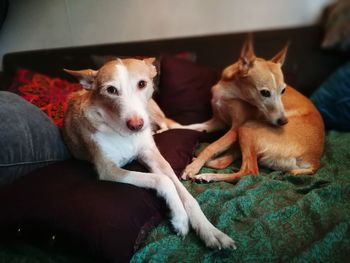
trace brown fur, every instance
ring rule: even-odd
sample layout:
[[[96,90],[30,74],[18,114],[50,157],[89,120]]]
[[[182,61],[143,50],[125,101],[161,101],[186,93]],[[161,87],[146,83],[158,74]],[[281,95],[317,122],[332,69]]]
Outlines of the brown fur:
[[[213,118],[205,123],[188,125],[182,127],[198,130],[205,130],[209,132],[225,127],[230,127],[229,131],[221,138],[207,147],[191,164],[187,166],[183,174],[183,179],[190,178],[208,181],[230,181],[248,174],[259,174],[257,161],[271,168],[295,174],[313,174],[319,167],[324,145],[324,125],[321,116],[310,100],[291,87],[285,85],[281,68],[288,48],[283,49],[270,61],[255,57],[251,40],[248,40],[243,47],[240,60],[232,65],[228,66],[223,72],[220,80],[212,89],[212,100]],[[242,151],[242,165],[239,172],[225,175],[215,174],[197,174],[203,165],[207,164],[215,168],[223,168],[223,164],[228,166]],[[271,93],[270,99],[274,99],[272,104],[260,92],[264,89]],[[240,147],[232,149],[232,145],[238,141]],[[214,158],[225,152],[224,156],[217,160]]]

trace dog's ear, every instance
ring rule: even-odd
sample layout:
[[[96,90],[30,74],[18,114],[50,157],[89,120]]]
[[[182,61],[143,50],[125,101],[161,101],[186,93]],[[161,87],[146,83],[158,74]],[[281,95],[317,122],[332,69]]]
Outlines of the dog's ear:
[[[271,60],[273,62],[277,64],[280,64],[282,66],[284,63],[288,49],[289,45],[289,42],[285,47],[274,56]]]
[[[97,71],[89,69],[81,70],[76,71],[74,70],[63,69],[64,71],[77,78],[84,89],[91,90],[93,87],[93,82],[97,74]]]
[[[150,70],[151,78],[153,78],[157,75],[157,71],[155,65],[153,64],[156,60],[156,58],[154,57],[148,57],[150,58],[145,58],[143,61],[149,66]]]
[[[253,67],[256,57],[254,52],[253,43],[253,38],[251,33],[250,32],[247,36],[242,48],[241,53],[241,55],[239,61],[239,69],[240,73],[244,76],[248,74],[249,69]]]
[[[234,75],[235,75],[236,71],[234,67],[230,66],[226,68],[225,68],[222,73],[222,79],[229,81],[232,80]]]

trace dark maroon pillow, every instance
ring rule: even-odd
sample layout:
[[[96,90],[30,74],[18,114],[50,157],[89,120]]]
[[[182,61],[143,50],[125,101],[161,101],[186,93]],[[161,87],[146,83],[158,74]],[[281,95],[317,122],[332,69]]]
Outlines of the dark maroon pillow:
[[[12,231],[12,235],[16,235],[16,231],[27,232],[24,230],[34,228],[48,231],[48,236],[54,236],[57,241],[69,238],[68,239],[85,248],[86,252],[94,254],[100,261],[119,262],[128,262],[137,246],[138,240],[152,227],[160,221],[166,210],[162,202],[153,191],[142,189],[131,185],[97,180],[97,176],[92,166],[88,163],[75,160],[71,160],[50,165],[35,171],[21,178],[12,184],[1,188],[0,193],[0,232],[6,231]],[[179,175],[190,159],[197,142],[200,132],[185,130],[171,130],[155,136],[156,142],[161,152]],[[145,170],[135,163],[128,166],[128,169]]]
[[[161,57],[161,70],[159,90],[159,94],[157,94],[156,100],[166,116],[173,119],[182,124],[189,124],[206,121],[211,118],[211,87],[219,81],[220,74],[215,70],[208,67],[199,65],[187,60],[166,55]]]

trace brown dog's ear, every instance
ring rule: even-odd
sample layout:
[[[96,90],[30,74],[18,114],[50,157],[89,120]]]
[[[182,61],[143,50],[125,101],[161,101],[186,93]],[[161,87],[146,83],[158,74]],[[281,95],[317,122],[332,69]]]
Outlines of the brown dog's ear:
[[[150,70],[151,78],[153,78],[157,75],[157,71],[155,65],[152,63],[154,63],[156,59],[155,57],[151,57],[149,58],[145,58],[143,61],[149,66]]]
[[[253,67],[254,62],[256,58],[254,51],[253,45],[252,34],[248,34],[246,39],[243,45],[239,62],[239,69],[241,74],[246,76],[249,70],[249,69]]]
[[[93,82],[98,72],[90,69],[80,70],[77,71],[73,70],[63,69],[64,71],[77,78],[84,89],[91,90],[93,87]]]
[[[285,47],[274,56],[271,60],[273,62],[277,64],[280,64],[282,66],[284,63],[288,49],[289,45],[289,42]]]
[[[228,81],[232,80],[234,76],[237,71],[236,68],[231,65],[231,66],[228,67],[223,70],[222,75],[222,79]]]

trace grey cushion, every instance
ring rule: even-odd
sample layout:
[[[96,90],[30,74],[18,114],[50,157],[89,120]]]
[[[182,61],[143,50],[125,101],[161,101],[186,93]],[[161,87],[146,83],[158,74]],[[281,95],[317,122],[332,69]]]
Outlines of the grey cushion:
[[[59,129],[40,109],[26,101],[16,94],[4,91],[0,91],[0,185],[8,183],[20,176],[25,174],[35,169],[46,165],[50,163],[71,158],[69,152],[62,139]]]

